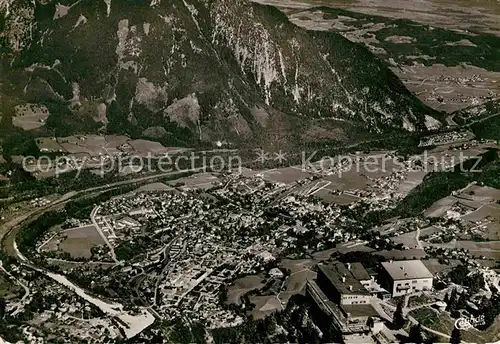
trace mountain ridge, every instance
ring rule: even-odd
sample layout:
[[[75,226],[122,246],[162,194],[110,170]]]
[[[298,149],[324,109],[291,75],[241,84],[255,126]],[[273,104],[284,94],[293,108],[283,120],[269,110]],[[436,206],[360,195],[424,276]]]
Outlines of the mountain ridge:
[[[137,137],[154,135],[156,139],[172,144],[193,145],[218,141],[233,144],[287,146],[318,140],[347,142],[356,131],[378,133],[395,130],[424,130],[427,117],[440,115],[419,102],[383,63],[366,49],[334,33],[306,31],[294,25],[276,8],[240,0],[191,1],[179,0],[141,4],[126,0],[94,1],[37,2],[31,13],[31,2],[25,2],[26,9],[17,3],[10,6],[3,37],[11,46],[10,52],[4,53],[4,68],[8,57],[9,65],[1,89],[3,98],[9,100],[3,118],[15,117],[14,106],[28,102],[46,106],[50,114],[44,127],[38,129],[43,134],[65,135],[86,132],[125,133]],[[12,42],[11,23],[17,12],[31,18],[31,39]]]

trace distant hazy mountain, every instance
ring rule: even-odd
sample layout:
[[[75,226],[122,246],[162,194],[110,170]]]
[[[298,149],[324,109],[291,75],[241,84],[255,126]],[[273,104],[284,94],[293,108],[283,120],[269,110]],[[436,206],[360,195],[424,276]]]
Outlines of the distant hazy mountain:
[[[348,141],[356,133],[422,129],[433,112],[407,91],[398,78],[377,58],[362,46],[352,43],[335,33],[323,32],[309,32],[290,23],[284,15],[275,8],[238,0],[155,0],[151,2],[126,0],[80,1],[69,0],[51,1],[7,0],[2,8],[2,69],[0,75],[2,103],[2,127],[8,128],[17,105],[28,103],[44,105],[51,114],[40,133],[62,135],[94,131],[127,133],[134,136],[151,137],[170,144],[193,144],[220,141],[236,144],[269,145],[280,146],[315,141]]]

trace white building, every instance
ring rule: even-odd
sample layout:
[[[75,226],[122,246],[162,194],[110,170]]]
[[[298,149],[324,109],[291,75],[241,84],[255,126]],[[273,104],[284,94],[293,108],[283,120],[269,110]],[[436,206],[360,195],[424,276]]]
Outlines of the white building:
[[[431,290],[433,283],[433,275],[420,260],[410,260],[408,261],[402,261],[386,262],[382,263],[383,270],[380,275],[380,282],[391,292],[393,297],[395,297],[422,291]]]

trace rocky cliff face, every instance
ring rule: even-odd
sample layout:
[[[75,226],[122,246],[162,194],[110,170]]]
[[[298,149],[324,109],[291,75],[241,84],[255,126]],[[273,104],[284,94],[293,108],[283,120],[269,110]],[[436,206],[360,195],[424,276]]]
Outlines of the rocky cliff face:
[[[58,135],[95,131],[128,133],[134,136],[148,136],[172,144],[194,145],[203,142],[223,141],[234,144],[277,145],[322,140],[346,141],[354,130],[378,132],[391,129],[414,130],[425,128],[425,115],[434,114],[408,92],[394,74],[378,59],[365,49],[333,33],[307,31],[291,24],[283,14],[274,8],[253,4],[244,0],[154,0],[150,2],[129,0],[79,1],[9,1],[2,8],[5,18],[2,22],[2,71],[3,125],[11,125],[10,118],[15,116],[14,108],[24,103],[33,103],[45,106],[50,114],[44,127],[37,130]]]

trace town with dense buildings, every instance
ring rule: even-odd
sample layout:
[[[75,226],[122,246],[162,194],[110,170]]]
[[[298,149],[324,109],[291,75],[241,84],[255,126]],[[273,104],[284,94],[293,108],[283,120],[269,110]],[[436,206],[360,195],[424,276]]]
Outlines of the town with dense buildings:
[[[326,341],[350,343],[447,342],[458,332],[464,342],[473,342],[485,337],[492,342],[498,339],[499,283],[500,189],[489,186],[484,172],[455,171],[473,158],[498,161],[494,143],[471,141],[435,147],[421,155],[402,156],[390,151],[367,153],[357,152],[337,158],[309,161],[305,164],[267,169],[242,168],[238,171],[194,173],[183,177],[149,181],[114,192],[98,191],[73,199],[38,198],[9,211],[3,222],[12,221],[25,207],[37,214],[29,223],[6,235],[3,244],[11,242],[1,268],[16,291],[6,296],[2,309],[3,316],[21,326],[5,325],[17,336],[36,342],[46,338],[63,336],[77,342],[129,340],[133,342],[152,342],[159,336],[167,336],[175,342],[231,342],[243,340],[263,326],[271,339],[278,341]],[[440,192],[432,186],[432,179],[453,173],[469,174],[473,177],[458,189],[441,198],[422,194]],[[371,169],[368,161],[383,162],[384,168]]]
[[[314,343],[365,344],[500,344],[500,0],[135,0],[0,0],[0,344],[310,344]]]

